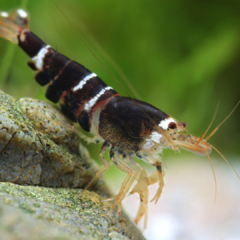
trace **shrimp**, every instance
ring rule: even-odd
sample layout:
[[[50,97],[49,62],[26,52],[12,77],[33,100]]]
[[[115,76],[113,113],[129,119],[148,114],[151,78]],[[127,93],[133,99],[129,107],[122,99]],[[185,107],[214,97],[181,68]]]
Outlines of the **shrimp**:
[[[224,156],[213,146],[207,142],[220,126],[230,115],[204,139],[207,131],[199,138],[188,133],[186,129],[187,125],[185,122],[179,121],[157,108],[145,102],[128,97],[123,97],[111,87],[104,83],[97,75],[86,68],[82,65],[68,58],[54,50],[51,46],[46,44],[29,30],[29,21],[27,12],[22,9],[18,9],[11,12],[0,12],[0,35],[4,38],[19,46],[31,59],[28,63],[29,67],[36,72],[35,79],[42,86],[47,86],[46,97],[54,103],[59,103],[62,111],[71,121],[76,122],[80,125],[82,129],[95,135],[94,141],[103,143],[99,156],[100,160],[104,166],[88,184],[85,190],[102,174],[110,168],[110,163],[104,158],[104,154],[107,149],[110,149],[110,160],[115,166],[127,174],[117,195],[110,199],[114,201],[111,211],[113,211],[117,205],[119,214],[121,212],[122,202],[129,190],[131,194],[138,193],[140,197],[140,205],[134,222],[138,223],[144,216],[144,229],[147,225],[148,187],[153,184],[158,183],[159,186],[155,195],[151,201],[157,203],[162,193],[164,185],[164,168],[162,159],[160,155],[165,148],[178,152],[182,148],[197,155],[203,156],[208,158],[212,166],[211,160],[209,156],[213,149],[217,151],[232,168],[233,168]],[[157,170],[149,177],[143,167],[134,160],[135,156],[150,165],[154,166]],[[131,188],[135,181],[137,182],[130,191]]]

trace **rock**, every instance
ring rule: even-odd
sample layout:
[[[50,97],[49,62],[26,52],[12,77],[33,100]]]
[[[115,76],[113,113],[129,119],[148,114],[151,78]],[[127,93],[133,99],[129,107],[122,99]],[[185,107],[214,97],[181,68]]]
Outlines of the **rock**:
[[[124,240],[133,239],[140,240],[144,238],[138,229],[129,220],[123,212],[119,217],[117,213],[110,214],[111,202],[102,202],[102,198],[97,193],[86,191],[83,195],[79,196],[82,190],[77,189],[50,188],[34,186],[22,186],[11,183],[0,183],[0,239],[22,239],[26,240],[31,239],[82,239],[86,240],[97,239],[105,239]]]
[[[108,202],[101,202],[104,198],[112,196],[104,180],[100,176],[92,188],[95,192],[86,191],[80,196],[82,190],[97,172],[99,168],[89,156],[87,151],[80,141],[79,135],[82,136],[62,114],[57,108],[46,102],[27,98],[17,100],[1,91],[0,92],[0,182],[0,203],[0,239],[122,239],[144,239],[141,233],[123,212],[119,216],[116,212],[109,214],[112,204]]]
[[[37,185],[49,187],[63,187],[84,188],[100,168],[95,163],[91,160],[84,150],[80,155],[78,149],[81,144],[77,131],[57,108],[46,102],[27,98],[17,100],[1,91],[0,92],[0,181],[5,182],[11,182],[19,184]],[[106,197],[110,196],[109,190],[102,178],[99,179],[93,189]]]

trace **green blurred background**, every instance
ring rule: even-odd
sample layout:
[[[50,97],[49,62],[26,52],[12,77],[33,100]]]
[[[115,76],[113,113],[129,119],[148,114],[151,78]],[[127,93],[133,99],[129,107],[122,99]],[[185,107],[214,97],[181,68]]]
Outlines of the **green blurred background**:
[[[136,1],[123,0],[119,1],[105,0],[54,0],[67,17],[68,22],[51,0],[10,0],[0,0],[0,10],[7,10],[25,5],[25,9],[29,12],[31,18],[30,27],[33,32],[61,53],[74,60],[79,62],[99,75],[105,82],[123,95],[127,95],[123,89],[105,70],[81,40],[79,34],[85,39],[92,50],[133,97],[134,95],[113,66],[116,63],[128,77],[129,81],[142,100],[152,104],[180,121],[187,121],[189,132],[197,136],[201,135],[210,123],[218,102],[220,102],[220,107],[212,129],[224,119],[240,99],[240,0],[221,1],[217,0],[199,1],[180,0]],[[233,206],[232,210],[227,209],[227,219],[223,213],[214,217],[208,217],[216,205],[212,206],[212,201],[214,189],[212,174],[207,158],[198,157],[183,150],[180,155],[168,150],[164,150],[164,161],[169,167],[165,178],[166,184],[163,195],[157,205],[150,204],[149,226],[145,234],[148,239],[159,239],[159,235],[153,238],[152,233],[163,234],[165,218],[162,222],[155,217],[171,216],[171,228],[168,232],[175,233],[172,223],[178,223],[177,217],[172,217],[171,210],[180,216],[179,223],[185,223],[180,230],[193,229],[194,225],[201,226],[195,232],[195,237],[182,239],[206,239],[198,235],[208,231],[209,226],[216,221],[216,228],[213,237],[228,226],[234,226],[230,212],[235,213],[239,219],[236,207],[236,202],[226,201],[226,196],[233,200],[239,195],[239,180],[234,184],[232,178],[233,172],[216,153],[211,154],[218,178],[227,184],[219,184],[219,189],[224,191],[216,203],[224,202],[216,212],[220,212],[227,206]],[[40,87],[33,78],[35,74],[25,65],[29,58],[22,50],[0,38],[0,89],[17,98],[24,97],[31,97],[45,100],[45,89]],[[240,138],[240,105],[227,121],[209,141],[219,149],[236,168],[239,174]],[[106,174],[112,188],[118,191],[125,174],[116,168],[112,167]],[[89,146],[92,157],[97,160],[101,145],[93,144]],[[207,226],[196,223],[199,210]],[[135,202],[125,206],[128,211],[134,206],[139,204],[138,195]],[[209,187],[209,191],[200,196],[196,194]],[[154,169],[141,163],[151,173]],[[106,52],[113,60],[107,61]],[[239,220],[236,220],[236,229],[239,229]],[[218,219],[223,219],[223,225],[219,224]],[[234,188],[234,194],[227,191]],[[175,185],[171,185],[171,181],[176,181]],[[191,204],[198,204],[192,209]],[[199,180],[199,184],[195,184],[195,180]],[[150,199],[155,194],[151,192]],[[234,232],[234,227],[228,231]],[[193,200],[192,194],[197,195]],[[206,195],[207,201],[202,197]],[[199,206],[200,201],[204,207]],[[137,214],[135,209],[132,214]],[[193,185],[189,189],[188,184]]]
[[[94,52],[127,90],[130,94],[131,91],[118,73],[113,68],[114,63],[107,60],[103,51],[110,55],[128,77],[129,81],[142,100],[152,104],[180,121],[187,121],[189,133],[200,136],[208,126],[218,103],[220,100],[220,107],[213,127],[221,122],[233,108],[240,98],[240,1],[221,1],[217,0],[201,1],[178,0],[168,1],[131,1],[123,0],[119,1],[105,0],[56,0],[57,5],[64,12],[71,24],[65,18],[51,0],[31,1],[10,0],[10,1],[0,0],[0,10],[7,10],[24,5],[31,17],[30,29],[47,43],[68,57],[79,62],[99,75],[105,82],[123,95],[127,95],[123,89],[106,71],[91,53],[81,40],[79,34],[85,39]],[[26,65],[29,57],[15,46],[0,38],[0,85],[1,89],[17,98],[24,97],[31,97],[44,99],[45,88],[40,88],[33,78],[34,74]],[[240,155],[240,107],[239,107],[228,120],[209,141],[227,156]],[[93,157],[97,159],[100,146],[95,147],[91,145]],[[166,155],[173,154],[165,150]]]

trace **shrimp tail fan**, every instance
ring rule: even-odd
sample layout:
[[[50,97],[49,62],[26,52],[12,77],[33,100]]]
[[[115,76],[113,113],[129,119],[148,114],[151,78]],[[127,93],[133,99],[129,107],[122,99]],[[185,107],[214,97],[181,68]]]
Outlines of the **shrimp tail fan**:
[[[18,37],[20,32],[24,29],[28,29],[29,23],[29,19],[28,15],[26,11],[22,9],[17,9],[8,12],[0,11],[0,36],[10,41],[15,44],[18,44]]]

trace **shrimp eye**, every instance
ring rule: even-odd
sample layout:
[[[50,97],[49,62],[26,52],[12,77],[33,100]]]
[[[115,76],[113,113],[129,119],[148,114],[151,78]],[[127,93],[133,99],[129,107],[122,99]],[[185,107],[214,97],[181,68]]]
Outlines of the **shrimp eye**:
[[[176,129],[177,128],[177,124],[175,122],[171,122],[168,124],[168,128],[172,129]]]
[[[187,126],[186,122],[182,122],[184,121],[180,122],[180,123],[185,129]]]

